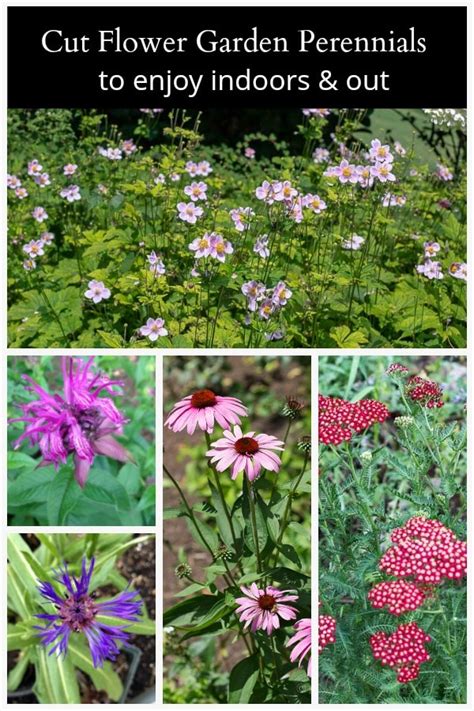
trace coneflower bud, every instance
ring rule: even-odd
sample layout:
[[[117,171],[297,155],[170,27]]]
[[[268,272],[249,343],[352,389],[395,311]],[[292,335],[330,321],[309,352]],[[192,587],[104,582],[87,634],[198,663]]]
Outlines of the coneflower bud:
[[[178,579],[189,578],[187,577],[191,576],[192,570],[190,566],[186,563],[183,563],[178,565],[175,569],[175,574]]]
[[[284,406],[283,407],[282,412],[283,416],[288,417],[295,420],[299,413],[304,407],[304,403],[293,397],[288,397]]]
[[[222,541],[213,554],[215,560],[219,560],[219,559],[228,561],[232,560],[233,556],[232,550],[227,547]]]
[[[305,435],[301,437],[297,443],[297,448],[304,452],[310,453],[311,449],[311,436],[309,435]]]

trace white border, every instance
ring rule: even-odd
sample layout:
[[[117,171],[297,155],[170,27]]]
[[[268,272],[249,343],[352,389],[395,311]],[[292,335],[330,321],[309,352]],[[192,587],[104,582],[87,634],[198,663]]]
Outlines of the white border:
[[[183,1],[177,0],[143,0],[135,5],[131,0],[43,1],[39,0],[1,0],[0,40],[4,50],[1,77],[2,126],[0,145],[0,155],[4,175],[6,171],[6,46],[6,11],[8,6],[54,6],[58,5],[89,6],[132,6],[135,13],[140,7],[159,6],[204,6],[223,6],[224,0]],[[7,222],[5,198],[0,207],[0,221],[3,237],[0,248],[0,260],[2,280],[2,304],[0,330],[0,354],[4,372],[0,385],[1,405],[1,432],[0,453],[1,461],[6,462],[6,412],[7,408],[5,355],[59,355],[69,353],[66,349],[7,349],[6,336],[7,330],[6,286],[7,273],[6,246]],[[334,0],[296,0],[295,6],[338,6],[342,9],[347,6],[390,6],[395,7],[412,6],[460,6],[468,8],[468,110],[472,108],[473,17],[471,4],[466,0],[457,3],[446,0],[367,0],[338,2]],[[157,497],[157,517],[162,507],[161,485],[162,429],[162,355],[196,355],[197,351],[190,349],[172,349],[164,351],[148,348],[144,349],[108,349],[76,350],[77,354],[156,355],[157,390],[156,405]],[[313,420],[312,435],[313,443],[317,443],[317,354],[340,355],[342,349],[281,349],[199,349],[199,355],[302,355],[312,356],[312,402]],[[380,356],[397,355],[464,355],[472,358],[472,336],[468,331],[468,347],[464,349],[346,349],[344,355]],[[161,617],[162,603],[159,591],[162,578],[162,522],[155,527],[124,527],[119,530],[133,532],[144,531],[156,533],[157,547],[157,600],[156,611],[157,621]],[[312,486],[312,557],[313,579],[313,617],[317,610],[317,569],[318,563],[317,540],[317,485]],[[469,120],[468,135],[468,263],[470,259],[471,222],[470,214],[473,197],[472,181],[470,177],[473,173],[473,151]],[[474,595],[469,576],[468,583],[468,669],[474,668],[474,638],[472,620]],[[0,659],[0,708],[31,709],[30,705],[6,706],[6,645],[2,644]],[[0,540],[0,557],[4,562],[6,553],[6,470],[0,497],[0,513],[2,525]],[[261,6],[274,7],[291,5],[290,0],[241,0],[227,4],[229,8]],[[158,624],[157,641],[157,702],[151,706],[161,706],[161,650],[162,634]],[[472,674],[468,676],[468,705],[450,705],[450,708],[474,708],[474,680]],[[6,600],[6,566],[2,565],[0,576],[0,595]],[[3,611],[0,615],[0,639],[6,639],[6,617]],[[439,81],[449,81],[449,73],[457,71],[446,56],[446,73]],[[398,705],[385,704],[359,704],[361,709],[388,708]],[[50,528],[51,532],[62,531],[81,532],[91,527],[70,528]],[[468,307],[471,314],[473,302],[472,280],[468,285]],[[317,675],[315,671],[313,682],[313,706],[317,705]],[[474,442],[468,437],[468,462],[473,461]],[[313,459],[314,483],[317,481],[316,468],[317,448],[313,445]],[[472,511],[472,486],[468,481],[468,506]],[[472,540],[469,526],[469,569],[473,560],[471,548]],[[468,377],[468,402],[472,400],[472,384]],[[112,527],[93,527],[98,531],[111,532]],[[401,705],[405,710],[418,709],[419,705]],[[82,704],[67,707],[79,709],[96,705]],[[445,704],[428,705],[427,709],[443,708]],[[472,431],[471,414],[468,410],[468,429]],[[287,709],[288,705],[276,704],[272,708]],[[216,705],[204,704],[200,708],[216,708]],[[337,705],[341,708],[351,709],[354,705]],[[129,703],[129,707],[139,709],[138,705]],[[21,62],[21,47],[18,47],[18,55]],[[22,526],[22,531],[33,530]],[[239,708],[232,704],[226,708]]]

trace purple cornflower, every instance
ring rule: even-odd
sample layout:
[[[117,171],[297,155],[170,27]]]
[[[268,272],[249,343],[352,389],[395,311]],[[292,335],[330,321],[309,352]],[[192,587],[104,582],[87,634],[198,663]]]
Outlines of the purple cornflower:
[[[26,389],[37,394],[39,399],[19,405],[23,415],[9,421],[26,423],[25,430],[14,443],[14,448],[18,449],[24,439],[29,439],[31,446],[38,445],[43,458],[39,466],[47,466],[52,463],[57,471],[60,464],[66,462],[70,454],[74,456],[75,469],[74,476],[81,487],[85,486],[89,472],[96,455],[104,455],[125,463],[130,460],[129,452],[111,435],[121,434],[127,418],[118,410],[111,397],[101,397],[103,392],[114,397],[120,394],[115,388],[123,386],[120,380],[111,380],[103,373],[94,369],[94,357],[90,357],[86,361],[68,356],[61,358],[63,381],[63,395],[48,393],[27,375],[21,377],[27,382]]]
[[[36,625],[41,642],[46,647],[53,644],[48,654],[66,655],[71,633],[83,633],[88,641],[94,668],[102,667],[106,659],[115,660],[120,652],[118,644],[128,641],[127,624],[136,622],[142,613],[142,602],[137,591],[126,590],[108,600],[98,601],[89,591],[95,560],[91,558],[88,570],[85,556],[82,560],[81,575],[78,579],[68,571],[67,564],[57,570],[53,570],[54,579],[65,588],[65,597],[58,594],[50,582],[39,580],[38,590],[45,599],[55,607],[54,613],[37,614],[36,617],[46,621],[46,627]],[[115,620],[106,618],[120,618],[125,624],[117,625]]]

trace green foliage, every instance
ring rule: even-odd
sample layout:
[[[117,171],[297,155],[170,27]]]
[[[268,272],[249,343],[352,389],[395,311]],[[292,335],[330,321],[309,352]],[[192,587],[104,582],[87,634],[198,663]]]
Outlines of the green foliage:
[[[464,581],[444,581],[417,610],[398,617],[370,606],[367,595],[372,586],[386,578],[378,567],[380,557],[390,544],[390,532],[417,514],[440,520],[462,540],[466,538],[466,433],[465,425],[466,369],[465,359],[418,357],[340,357],[320,358],[320,394],[343,398],[352,402],[365,398],[377,399],[387,406],[391,416],[384,423],[374,425],[344,445],[320,445],[320,504],[319,587],[322,604],[321,614],[331,614],[336,620],[336,644],[328,644],[319,657],[320,703],[466,703],[466,587]],[[433,638],[427,646],[431,661],[422,664],[418,678],[408,684],[398,684],[395,671],[374,660],[369,643],[369,637],[377,631],[394,632],[398,625],[413,620]],[[443,407],[430,410],[410,400],[405,391],[406,376],[389,377],[385,369],[395,361],[407,367],[412,375],[419,374],[443,386]],[[399,417],[409,417],[401,427]]]
[[[174,110],[160,121],[139,114],[126,136],[97,111],[15,110],[9,112],[9,173],[18,177],[29,194],[22,199],[9,189],[9,344],[13,347],[144,347],[153,343],[161,347],[277,347],[281,338],[287,347],[463,347],[466,343],[466,283],[451,276],[449,266],[466,259],[466,197],[465,144],[463,134],[430,130],[425,115],[408,111],[334,110],[330,118],[304,118],[297,128],[298,141],[293,149],[278,136],[252,132],[235,145],[207,145],[198,125],[186,112]],[[339,142],[346,144],[359,164],[373,137],[405,143],[406,155],[395,155],[396,183],[376,183],[370,190],[323,176],[328,165],[340,164]],[[257,199],[254,191],[265,180],[290,180],[301,194],[318,194],[328,205],[320,214],[304,208],[302,221],[292,219],[282,201],[269,204]],[[282,280],[293,293],[286,304],[272,311],[269,320],[248,309],[241,285],[251,280],[263,282],[269,290]],[[189,243],[207,233],[216,232],[232,243],[234,251],[222,263],[212,257],[198,261],[198,274],[192,273],[195,262]],[[204,215],[192,224],[178,217],[177,203],[190,201],[183,188],[201,177],[208,186]],[[443,266],[444,278],[431,280],[417,273],[416,266],[424,261],[423,241],[437,241],[442,249],[436,256]],[[50,231],[55,237],[30,271],[24,269],[24,245]],[[149,318],[163,318],[168,334],[151,343],[139,330]],[[84,296],[91,279],[105,282],[112,296],[96,305]],[[98,149],[119,148],[132,133],[138,150],[115,161],[104,157]],[[36,158],[50,177],[50,185],[41,188],[27,172],[27,163]],[[239,206],[253,209],[247,229],[237,230],[229,212]],[[212,164],[210,175],[191,177],[185,170],[186,162],[204,160]],[[167,273],[154,276],[147,258],[153,250],[162,259]],[[382,200],[389,190],[406,199],[404,206],[383,207]],[[81,200],[69,202],[59,194],[69,184],[79,185]],[[252,248],[260,237],[267,234],[270,256],[262,259]],[[453,181],[442,181],[433,173],[440,160],[454,172]],[[366,240],[358,251],[344,248],[344,244],[355,233]],[[326,146],[330,152],[328,162],[314,162],[312,150]],[[44,207],[49,218],[40,224],[31,215],[36,206]],[[72,178],[63,175],[63,166],[69,162],[79,166]],[[254,160],[244,156],[246,147],[257,150]]]
[[[39,580],[51,582],[55,588],[58,584],[52,571],[67,561],[71,571],[78,576],[83,556],[95,556],[96,564],[89,590],[94,590],[99,587],[112,586],[119,592],[127,587],[128,581],[117,573],[117,564],[124,550],[147,540],[150,536],[133,537],[129,534],[91,534],[83,535],[57,534],[38,534],[38,545],[32,548],[24,537],[17,533],[9,533],[7,541],[7,581],[8,628],[7,645],[9,652],[19,652],[15,665],[8,674],[8,691],[16,691],[20,686],[29,667],[33,665],[35,681],[33,691],[39,704],[64,704],[81,703],[77,669],[87,675],[96,689],[105,691],[111,701],[119,702],[123,693],[123,682],[110,661],[106,661],[102,668],[94,668],[88,644],[83,635],[70,636],[66,657],[49,656],[49,651],[40,644],[35,627],[38,623],[37,613],[54,613],[55,607],[40,595],[37,586]],[[133,634],[155,635],[155,626],[144,605],[144,616],[140,621],[127,625],[127,631]]]
[[[12,444],[23,431],[23,423],[10,423],[8,435],[9,444],[8,461],[8,506],[9,520],[12,525],[134,525],[153,525],[155,518],[155,410],[154,406],[155,380],[154,358],[144,356],[136,357],[98,356],[95,363],[108,374],[122,378],[125,384],[124,393],[119,400],[119,406],[128,418],[121,441],[134,458],[125,464],[103,456],[97,456],[89,474],[86,485],[82,490],[75,480],[71,458],[55,472],[53,465],[38,468],[39,448],[29,447],[26,441],[15,451]],[[39,357],[11,357],[8,364],[8,414],[12,419],[20,415],[16,405],[34,399],[35,395],[25,390],[22,375],[28,375],[47,391],[61,393],[62,380],[58,356]]]

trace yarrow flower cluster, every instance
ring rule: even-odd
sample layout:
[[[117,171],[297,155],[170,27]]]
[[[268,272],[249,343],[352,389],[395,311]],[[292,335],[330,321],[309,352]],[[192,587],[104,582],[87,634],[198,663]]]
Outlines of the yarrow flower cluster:
[[[335,618],[329,615],[319,615],[318,622],[318,653],[321,653],[328,644],[335,643],[336,639],[336,622]]]
[[[388,367],[386,371],[387,375],[390,375],[395,377],[407,375],[409,373],[409,369],[405,366],[399,363],[393,363]]]
[[[143,604],[137,591],[125,590],[111,599],[97,600],[89,590],[96,559],[90,559],[89,567],[85,556],[82,561],[80,578],[70,573],[66,563],[58,570],[53,570],[54,579],[65,589],[60,595],[51,582],[39,581],[38,589],[42,597],[55,608],[55,612],[37,614],[36,617],[46,622],[44,626],[36,625],[41,643],[46,647],[52,646],[48,654],[66,655],[71,634],[84,634],[88,643],[94,667],[101,668],[106,659],[115,660],[120,652],[120,646],[130,638],[126,628],[132,623],[138,621],[142,611]],[[121,623],[117,625],[117,617]]]
[[[21,417],[11,419],[10,423],[25,422],[25,430],[13,444],[16,450],[24,440],[29,440],[30,446],[39,447],[42,457],[41,466],[53,465],[57,471],[60,464],[65,464],[70,455],[74,456],[75,478],[80,486],[84,487],[96,455],[104,455],[122,462],[130,461],[130,453],[112,436],[122,434],[126,418],[117,408],[112,398],[121,394],[122,380],[113,380],[95,368],[93,356],[85,361],[69,357],[61,357],[61,364],[63,383],[63,394],[47,392],[27,375],[23,375],[26,390],[37,395],[37,399],[18,406],[23,413]]]
[[[406,392],[409,398],[423,407],[431,409],[435,408],[439,408],[444,406],[442,387],[433,381],[418,375],[413,375],[406,381]]]
[[[416,516],[407,521],[403,527],[395,529],[391,535],[392,546],[385,552],[380,561],[379,567],[386,574],[404,578],[411,578],[418,583],[438,584],[445,578],[455,580],[465,576],[467,568],[467,544],[457,539],[456,535],[439,521],[435,519],[428,519],[423,516]]]
[[[414,610],[421,606],[425,600],[425,594],[416,583],[401,580],[380,582],[371,589],[368,595],[372,607],[380,609],[386,606],[391,614],[398,616],[408,611]]]
[[[417,678],[422,663],[429,661],[430,657],[425,648],[425,644],[431,641],[431,637],[413,621],[399,626],[395,632],[388,636],[385,632],[379,632],[371,636],[370,643],[374,658],[381,661],[382,665],[394,668],[397,672],[397,680],[401,683],[406,683]]]
[[[324,444],[338,445],[345,441],[350,441],[353,435],[361,432],[377,422],[384,422],[389,416],[389,411],[383,403],[374,400],[364,399],[352,403],[340,398],[328,397],[319,394],[319,441]]]
[[[299,596],[287,590],[283,591],[271,586],[259,590],[256,584],[252,583],[249,588],[241,586],[244,597],[236,598],[237,607],[236,612],[245,629],[249,628],[254,633],[263,629],[269,636],[281,626],[280,618],[284,621],[294,620],[297,615],[297,608],[286,603],[297,601]]]

